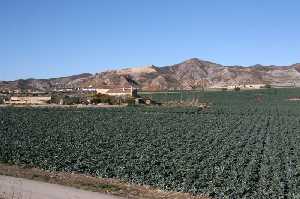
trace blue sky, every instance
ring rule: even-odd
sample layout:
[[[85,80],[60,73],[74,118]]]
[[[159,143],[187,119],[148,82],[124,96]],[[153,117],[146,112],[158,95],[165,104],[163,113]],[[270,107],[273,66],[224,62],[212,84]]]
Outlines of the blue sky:
[[[151,64],[162,66],[177,63],[189,58],[196,57],[227,65],[245,65],[264,64],[289,65],[300,61],[300,1],[295,0],[177,0],[0,0],[0,80],[11,80],[21,78],[43,78],[70,75],[85,72],[93,73],[123,67],[147,65]]]

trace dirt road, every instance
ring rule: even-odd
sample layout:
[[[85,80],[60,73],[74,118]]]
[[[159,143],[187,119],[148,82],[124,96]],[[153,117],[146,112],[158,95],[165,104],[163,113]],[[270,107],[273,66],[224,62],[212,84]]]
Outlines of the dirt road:
[[[65,186],[47,183],[36,181],[19,178],[10,177],[6,176],[0,176],[0,199],[4,198],[15,199],[121,199],[120,197],[110,196],[110,195],[93,192],[86,191]]]

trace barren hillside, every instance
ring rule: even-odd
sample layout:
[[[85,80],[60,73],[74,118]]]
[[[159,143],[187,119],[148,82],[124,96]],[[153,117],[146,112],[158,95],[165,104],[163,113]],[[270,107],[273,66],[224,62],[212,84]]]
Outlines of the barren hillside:
[[[286,85],[300,85],[300,64],[296,64],[288,66],[267,66],[257,65],[245,67],[239,66],[225,66],[207,61],[204,61],[196,58],[192,58],[181,63],[169,66],[159,67],[152,65],[144,67],[136,67],[117,70],[112,70],[95,74],[91,74],[87,73],[83,74],[66,77],[47,79],[33,79],[10,81],[0,81],[0,88],[3,89],[7,88],[14,89],[30,89],[47,90],[57,88],[65,88],[86,87],[90,86],[99,87],[103,87],[107,86],[112,87],[116,87],[133,85],[145,90],[153,90],[196,89],[203,86],[208,87],[218,87],[239,84],[254,84],[265,83],[285,86]]]

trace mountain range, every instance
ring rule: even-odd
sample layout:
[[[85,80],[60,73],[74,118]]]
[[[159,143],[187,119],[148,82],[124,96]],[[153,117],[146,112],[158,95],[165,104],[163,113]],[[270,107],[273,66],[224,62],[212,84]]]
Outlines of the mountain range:
[[[243,67],[245,66],[227,66],[207,61],[201,60],[197,58],[193,58],[174,65],[159,67],[153,65],[142,67],[136,67],[117,70],[112,70],[94,74],[87,73],[65,77],[45,79],[21,79],[13,81],[0,81],[0,89],[28,89],[44,91],[65,88],[79,88],[94,87],[98,88],[117,87],[127,87],[132,85],[143,90],[177,90],[182,89],[186,90],[202,88],[219,87],[224,87],[232,85],[251,84],[268,84],[280,86],[300,86],[300,63],[287,66],[268,66],[258,65]]]

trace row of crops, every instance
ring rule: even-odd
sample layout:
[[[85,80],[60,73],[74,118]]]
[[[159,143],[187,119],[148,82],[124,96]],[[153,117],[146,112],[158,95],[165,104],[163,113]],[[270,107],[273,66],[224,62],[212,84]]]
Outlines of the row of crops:
[[[270,90],[231,92],[209,92],[155,93],[150,95],[158,101],[197,98],[201,100],[206,100],[213,104],[208,111],[198,111],[192,108],[155,108],[132,107],[116,109],[106,109],[0,108],[0,161],[5,163],[24,164],[48,170],[88,173],[100,177],[118,178],[132,183],[151,185],[162,189],[189,192],[197,194],[205,193],[215,197],[242,198],[300,198],[300,103],[287,101],[287,96],[296,96],[300,91],[296,89],[280,90],[270,89]],[[257,101],[257,95],[262,97]]]

